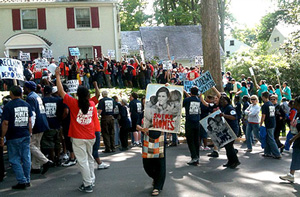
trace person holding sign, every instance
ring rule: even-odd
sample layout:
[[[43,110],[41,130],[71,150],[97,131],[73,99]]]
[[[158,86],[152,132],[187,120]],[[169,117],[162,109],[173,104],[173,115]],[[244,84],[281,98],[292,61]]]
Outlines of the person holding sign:
[[[290,101],[292,99],[291,94],[291,90],[289,86],[288,88],[288,84],[289,83],[285,82],[283,83],[283,87],[284,87],[282,91],[284,92],[282,93],[283,95],[287,100],[288,101]]]
[[[78,189],[81,191],[89,193],[93,192],[93,185],[95,184],[94,163],[94,159],[92,155],[93,149],[93,145],[95,142],[95,133],[96,129],[94,123],[96,121],[98,121],[97,112],[94,102],[89,101],[90,94],[88,89],[82,86],[79,87],[77,91],[78,99],[73,98],[66,93],[63,88],[60,77],[60,70],[58,67],[55,74],[57,83],[58,93],[63,99],[63,102],[69,106],[70,112],[70,124],[69,135],[71,138],[73,150],[79,165],[78,165],[81,172],[83,181],[82,185]]]
[[[185,98],[183,102],[183,107],[185,107],[186,114],[185,133],[187,139],[187,143],[191,154],[191,161],[186,164],[191,165],[198,165],[199,163],[199,152],[200,124],[200,120],[201,108],[200,106],[201,102],[199,98],[198,97],[198,89],[196,86],[192,87],[190,91],[191,93],[191,97]]]
[[[233,94],[237,94],[241,89],[241,85],[238,81],[237,83],[233,77],[230,82],[231,82],[233,88],[230,92],[230,97],[231,101],[232,99]]]

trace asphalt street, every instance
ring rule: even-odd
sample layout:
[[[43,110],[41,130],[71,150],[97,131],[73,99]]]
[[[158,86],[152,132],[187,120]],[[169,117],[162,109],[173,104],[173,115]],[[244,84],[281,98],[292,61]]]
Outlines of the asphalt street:
[[[185,163],[190,160],[187,144],[183,143],[175,147],[171,147],[167,148],[167,175],[164,188],[159,196],[182,197],[215,196],[219,197],[232,196],[245,196],[249,197],[253,196],[257,197],[262,196],[300,196],[300,173],[296,172],[296,179],[294,184],[290,184],[280,180],[279,176],[287,173],[290,165],[292,150],[283,153],[282,159],[278,160],[270,158],[263,158],[261,155],[263,151],[258,144],[254,147],[253,152],[249,153],[245,153],[246,145],[241,142],[236,142],[235,146],[239,151],[238,155],[241,163],[236,169],[227,169],[222,166],[226,161],[225,149],[221,149],[219,158],[210,158],[205,155],[211,151],[201,151],[200,166],[189,166]],[[0,196],[37,196],[41,197],[66,196],[72,197],[85,195],[106,197],[149,196],[152,190],[152,181],[146,174],[142,168],[141,147],[135,147],[125,152],[117,152],[113,154],[105,154],[101,152],[101,159],[111,165],[109,169],[103,170],[95,170],[96,178],[96,184],[94,188],[94,192],[90,194],[82,193],[77,188],[82,184],[81,176],[77,166],[67,167],[58,167],[52,168],[44,175],[32,175],[31,187],[22,191],[10,189],[16,182],[12,169],[8,169],[7,179],[0,183]]]

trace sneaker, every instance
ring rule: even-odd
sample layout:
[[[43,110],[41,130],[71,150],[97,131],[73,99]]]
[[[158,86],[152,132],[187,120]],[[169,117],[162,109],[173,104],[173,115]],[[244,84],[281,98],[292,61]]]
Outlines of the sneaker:
[[[93,188],[92,185],[87,186],[85,187],[83,183],[78,189],[79,189],[79,191],[88,193],[92,193],[93,192]]]
[[[64,163],[62,163],[63,168],[64,167],[67,167],[75,165],[77,163],[76,159],[72,160],[70,159]]]
[[[192,159],[191,161],[186,164],[190,165],[198,165],[199,163],[199,159]]]
[[[25,183],[21,184],[19,183],[16,185],[12,186],[12,189],[26,189],[26,184]]]
[[[289,173],[287,175],[283,176],[279,176],[280,179],[283,180],[288,181],[292,183],[294,182],[294,176]]]
[[[252,152],[252,149],[246,149],[248,150],[244,150],[247,152]]]
[[[211,157],[219,157],[219,156],[218,152],[214,151],[206,156]]]
[[[211,150],[207,145],[204,149],[204,151],[208,151]]]
[[[204,149],[204,147],[202,146],[200,146],[200,150],[203,151]]]
[[[45,174],[49,169],[49,168],[53,166],[53,163],[50,159],[48,162],[43,165],[43,169],[41,173],[41,174]]]
[[[273,156],[274,159],[281,159],[282,158],[280,154],[279,156]]]
[[[61,157],[62,160],[65,161],[69,160],[69,158],[68,154],[63,154]]]
[[[102,169],[107,169],[110,165],[103,162],[100,164],[99,164],[97,169],[99,170]]]

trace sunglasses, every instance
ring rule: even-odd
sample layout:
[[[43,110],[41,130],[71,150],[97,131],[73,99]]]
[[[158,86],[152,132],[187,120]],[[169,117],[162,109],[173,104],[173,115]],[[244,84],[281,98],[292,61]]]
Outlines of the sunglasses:
[[[257,99],[252,99],[250,100],[255,101]]]
[[[273,100],[277,100],[275,99],[269,99],[272,101]]]

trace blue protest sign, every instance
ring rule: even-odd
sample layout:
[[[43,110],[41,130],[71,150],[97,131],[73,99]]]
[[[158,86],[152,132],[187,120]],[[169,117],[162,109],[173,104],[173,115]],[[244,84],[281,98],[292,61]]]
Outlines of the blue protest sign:
[[[184,90],[189,93],[190,93],[190,90],[193,86],[193,81],[185,80],[184,82],[183,80]]]
[[[70,54],[72,56],[80,56],[80,52],[78,47],[74,48],[69,48]]]
[[[199,90],[200,93],[204,93],[208,90],[215,86],[216,85],[209,71],[204,72],[201,76],[194,80],[193,81],[193,85],[197,86]]]

